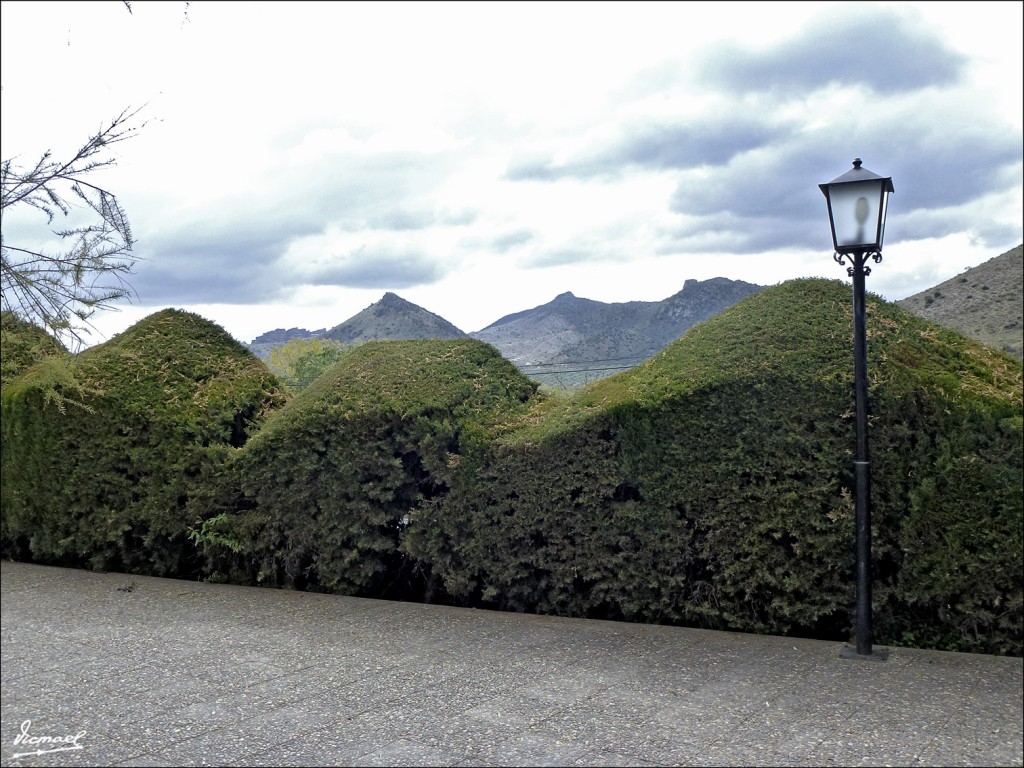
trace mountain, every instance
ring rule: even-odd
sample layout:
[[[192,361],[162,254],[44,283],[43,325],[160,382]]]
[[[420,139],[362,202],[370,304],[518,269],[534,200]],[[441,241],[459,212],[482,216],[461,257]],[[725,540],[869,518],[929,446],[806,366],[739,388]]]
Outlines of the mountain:
[[[310,338],[323,336],[327,329],[321,329],[317,331],[309,331],[305,329],[296,328],[284,329],[280,328],[262,334],[254,339],[252,344],[265,343],[282,344],[294,338]]]
[[[955,329],[976,340],[1004,351],[1020,359],[1024,358],[1024,244],[1010,250],[933,287],[897,302],[904,308],[922,317]]]
[[[561,364],[562,368],[583,366],[589,372],[600,372],[604,375],[636,364],[656,353],[695,325],[708,319],[743,299],[761,290],[763,286],[722,278],[714,278],[705,281],[687,280],[681,291],[661,301],[654,302],[636,301],[620,303],[606,303],[577,297],[571,293],[563,293],[547,304],[506,316],[471,336],[492,344],[506,357],[534,376],[542,372],[533,367]],[[603,368],[593,363],[608,363]]]
[[[349,319],[325,332],[322,337],[346,343],[373,340],[452,339],[467,337],[465,333],[443,318],[420,307],[388,291],[380,300]]]
[[[270,353],[273,348],[280,346],[295,338],[311,338],[322,337],[327,329],[312,331],[294,327],[289,329],[278,328],[260,335],[247,345],[251,351],[265,361],[269,359]]]
[[[397,340],[474,338],[489,343],[529,375],[545,383],[571,387],[634,366],[661,350],[692,327],[762,289],[759,285],[719,277],[703,281],[687,280],[681,291],[661,301],[639,301],[608,303],[578,297],[567,291],[544,305],[505,316],[481,330],[468,335],[446,320],[390,292],[364,310],[329,330],[277,329],[258,336],[248,347],[265,360],[272,349],[294,338],[324,337],[345,343],[383,339]]]

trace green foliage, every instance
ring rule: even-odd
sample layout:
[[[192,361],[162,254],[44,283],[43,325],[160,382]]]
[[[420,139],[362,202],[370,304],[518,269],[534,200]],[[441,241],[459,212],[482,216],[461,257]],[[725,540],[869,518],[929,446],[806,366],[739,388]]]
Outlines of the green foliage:
[[[510,609],[689,624],[726,629],[843,638],[853,625],[854,592],[852,324],[849,287],[834,281],[799,280],[766,290],[702,325],[643,365],[567,396],[538,402],[519,428],[502,436],[439,507],[416,517],[403,546],[432,567],[456,599]],[[1021,632],[1021,368],[1020,363],[872,297],[869,306],[876,626],[880,643],[942,637],[949,648],[1020,654]]]
[[[370,342],[351,350],[285,405],[264,367],[211,325],[172,311],[154,316],[116,340],[76,357],[45,359],[3,389],[3,540],[5,551],[56,561],[179,575],[200,567],[206,578],[377,596],[434,599],[513,610],[846,639],[854,619],[853,402],[852,314],[849,287],[838,281],[799,280],[766,289],[701,325],[639,367],[571,392],[545,396],[493,348],[473,339]],[[1024,649],[1024,448],[1024,377],[1020,361],[928,322],[874,296],[867,300],[876,642],[1017,655]],[[62,415],[47,390],[77,404]]]
[[[294,365],[296,387],[303,388],[313,381],[334,364],[345,354],[346,349],[333,347],[325,347],[301,356]]]
[[[0,311],[0,388],[4,387],[33,365],[45,359],[67,355],[67,351],[61,342],[38,326],[18,318],[12,311]]]
[[[267,367],[284,382],[292,390],[298,393],[339,360],[352,347],[332,339],[319,337],[291,339],[286,343],[271,350]]]
[[[194,566],[195,551],[186,536],[189,522],[195,518],[189,507],[203,496],[233,447],[242,445],[268,412],[285,401],[276,381],[259,360],[217,326],[194,315],[166,309],[147,318],[110,341],[72,357],[47,359],[4,388],[2,400],[2,544],[5,555],[61,564],[162,575],[181,575]],[[81,407],[60,409],[69,400]]]
[[[233,552],[238,553],[244,549],[243,544],[236,539],[221,532],[221,528],[228,519],[228,513],[222,513],[206,520],[198,517],[194,524],[187,529],[188,538],[205,551],[214,546],[224,547]]]
[[[352,594],[385,594],[392,588],[407,594],[411,583],[429,578],[398,550],[400,534],[417,508],[435,503],[449,490],[455,468],[530,399],[536,387],[488,345],[469,339],[452,341],[426,340],[367,343],[352,350],[269,421],[233,460],[228,485],[220,494],[226,509],[237,513],[228,533],[248,546],[240,559],[225,555],[215,568],[263,583],[291,585]]]

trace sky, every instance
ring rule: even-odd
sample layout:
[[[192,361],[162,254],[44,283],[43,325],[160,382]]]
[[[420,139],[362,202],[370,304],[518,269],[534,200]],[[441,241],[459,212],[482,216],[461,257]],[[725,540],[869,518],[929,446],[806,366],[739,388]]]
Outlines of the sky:
[[[391,291],[472,333],[508,314],[544,304],[563,292],[604,302],[658,301],[679,292],[686,281],[723,277],[770,286],[800,276],[850,280],[834,261],[825,199],[817,186],[848,171],[855,156],[874,173],[892,178],[883,260],[867,279],[868,290],[894,301],[924,290],[1004,252],[1024,241],[1022,2],[660,2],[304,3],[132,2],[4,2],[0,3],[1,158],[29,166],[48,150],[61,159],[125,108],[139,109],[133,138],[116,146],[117,165],[97,173],[96,181],[117,195],[136,236],[133,298],[93,317],[97,342],[168,306],[197,312],[244,342],[274,328],[330,329]],[[45,218],[34,211],[5,212],[4,243],[52,241]]]

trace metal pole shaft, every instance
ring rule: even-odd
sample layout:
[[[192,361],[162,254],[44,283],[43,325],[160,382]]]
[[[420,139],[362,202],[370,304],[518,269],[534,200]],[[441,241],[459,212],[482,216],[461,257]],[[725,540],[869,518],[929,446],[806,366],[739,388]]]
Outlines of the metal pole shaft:
[[[855,494],[856,534],[856,649],[858,655],[870,656],[872,652],[871,545],[870,478],[870,468],[868,456],[868,389],[865,299],[866,253],[855,255],[852,269],[854,330],[856,418]]]

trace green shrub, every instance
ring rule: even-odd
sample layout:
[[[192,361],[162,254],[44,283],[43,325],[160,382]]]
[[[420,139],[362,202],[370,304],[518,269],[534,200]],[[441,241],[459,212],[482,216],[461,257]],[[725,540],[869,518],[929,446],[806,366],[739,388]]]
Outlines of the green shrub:
[[[592,384],[572,396],[538,403],[521,427],[501,437],[437,508],[415,517],[404,545],[409,554],[430,563],[450,594],[465,602],[518,610],[685,624],[748,631],[845,638],[853,623],[854,590],[852,318],[849,287],[835,281],[798,280],[765,290],[706,322],[637,369]],[[879,642],[938,637],[957,649],[1007,653],[1021,652],[1021,364],[871,296],[869,307],[876,627]]]
[[[431,507],[447,494],[456,469],[531,398],[536,387],[486,343],[468,340],[373,341],[352,349],[280,412],[235,456],[219,506],[211,507],[206,516],[232,512],[232,518],[220,527],[220,533],[244,544],[241,555],[225,552],[210,568],[250,581],[351,594],[409,594],[413,589],[429,590],[429,568],[420,570],[398,549],[401,532],[418,509]]]
[[[276,380],[258,359],[217,326],[197,316],[176,310],[164,310],[148,317],[107,342],[72,357],[45,359],[4,388],[2,400],[2,543],[4,555],[52,563],[160,575],[185,575],[194,565],[194,547],[186,537],[194,516],[189,507],[208,491],[209,484],[234,447],[242,445],[267,413],[284,402]]]
[[[41,328],[17,317],[13,312],[4,311],[0,313],[0,389],[19,376],[27,369],[36,363],[51,357],[67,356],[67,351],[61,342]]]
[[[1021,363],[1001,353],[968,341],[955,332],[934,327],[917,327],[890,345],[876,410],[876,428],[871,436],[884,458],[872,463],[877,478],[874,504],[885,510],[888,524],[880,533],[883,558],[880,563],[888,588],[877,594],[879,633],[895,642],[913,642],[920,637],[928,646],[948,650],[1020,654],[1022,650],[1022,574],[1024,570],[1024,514],[1022,510],[1022,452]]]
[[[346,354],[354,345],[347,345],[332,339],[316,338],[295,338],[282,345],[271,349],[267,363],[268,367],[292,392],[301,391]]]
[[[366,595],[434,599],[502,609],[845,639],[854,622],[853,363],[850,287],[835,280],[795,280],[760,292],[699,326],[642,365],[569,394],[545,397],[492,347],[474,340],[370,342],[350,351],[287,404],[264,365],[212,324],[173,309],[155,315],[108,343],[77,356],[46,356],[3,388],[2,539],[4,553],[61,563],[182,576],[201,568],[206,578]],[[869,295],[868,306],[875,642],[1018,655],[1024,648],[1024,478],[1022,367],[1020,362]]]

